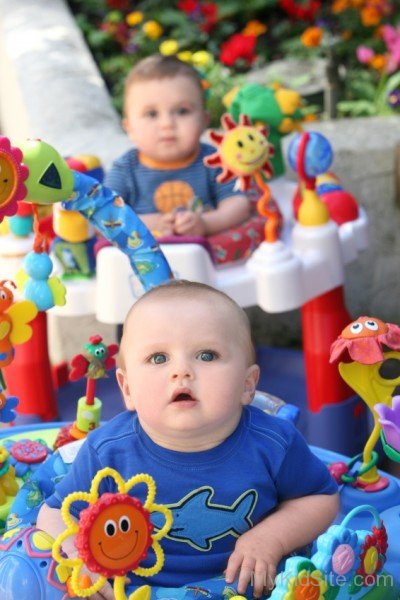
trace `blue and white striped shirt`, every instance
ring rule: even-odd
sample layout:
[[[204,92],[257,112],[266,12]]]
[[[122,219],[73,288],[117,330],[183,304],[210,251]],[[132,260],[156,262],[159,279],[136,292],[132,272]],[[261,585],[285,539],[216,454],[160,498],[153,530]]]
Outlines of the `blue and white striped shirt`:
[[[201,143],[199,152],[195,159],[189,165],[174,169],[158,168],[151,168],[141,163],[139,159],[139,152],[135,148],[128,151],[115,161],[105,178],[104,184],[120,195],[139,215],[160,212],[169,212],[175,208],[188,206],[189,202],[195,198],[200,199],[205,208],[216,208],[220,201],[231,196],[244,193],[234,189],[234,182],[222,184],[216,182],[216,178],[221,170],[207,167],[203,164],[204,157],[216,151],[210,144]]]

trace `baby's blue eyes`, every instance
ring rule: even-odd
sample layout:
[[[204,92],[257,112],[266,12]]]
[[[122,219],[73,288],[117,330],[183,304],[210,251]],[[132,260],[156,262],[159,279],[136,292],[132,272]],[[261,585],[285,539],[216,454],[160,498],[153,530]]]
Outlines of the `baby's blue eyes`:
[[[203,352],[199,353],[198,358],[203,361],[208,362],[213,361],[216,357],[216,353],[212,351],[201,351]]]
[[[196,359],[200,360],[204,362],[211,362],[217,358],[217,352],[207,350],[199,352],[196,356]],[[160,353],[156,353],[151,356],[149,360],[152,364],[158,365],[166,363],[168,360],[167,354],[161,352]]]
[[[176,115],[181,116],[185,116],[191,113],[190,109],[186,107],[179,107],[174,110]],[[149,110],[144,113],[145,117],[152,119],[156,119],[160,116],[157,110]]]
[[[162,364],[166,362],[167,360],[167,356],[163,353],[158,353],[151,356],[150,361],[151,362],[154,364]]]

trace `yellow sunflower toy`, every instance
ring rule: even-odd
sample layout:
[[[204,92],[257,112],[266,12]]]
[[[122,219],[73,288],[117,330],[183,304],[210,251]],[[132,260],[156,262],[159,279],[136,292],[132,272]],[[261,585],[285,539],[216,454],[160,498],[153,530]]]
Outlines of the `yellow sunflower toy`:
[[[164,565],[164,554],[159,542],[169,531],[172,523],[172,514],[166,506],[154,503],[156,488],[153,478],[146,474],[138,474],[126,481],[113,469],[106,467],[98,472],[94,478],[89,492],[75,492],[67,496],[62,504],[61,513],[67,529],[55,539],[53,547],[53,558],[59,562],[58,572],[70,575],[69,586],[73,593],[80,597],[87,597],[99,591],[108,578],[114,578],[114,593],[117,600],[127,600],[125,592],[125,575],[132,570],[136,575],[149,577],[159,572]],[[71,536],[75,536],[75,545],[78,551],[78,557],[69,558],[64,555],[61,548],[64,541]],[[139,500],[128,493],[134,486],[143,483],[148,487],[147,497],[143,505]],[[115,482],[118,492],[99,495],[99,486],[106,477],[112,478]],[[150,586],[142,586],[132,593],[128,600],[143,600],[150,597]],[[152,512],[161,512],[165,518],[165,523],[155,534],[150,518]],[[78,523],[70,514],[71,504],[78,501],[86,502],[89,506],[81,511]],[[146,558],[151,548],[155,556],[154,566],[140,567],[140,562]],[[82,571],[83,566],[99,575],[94,584]]]

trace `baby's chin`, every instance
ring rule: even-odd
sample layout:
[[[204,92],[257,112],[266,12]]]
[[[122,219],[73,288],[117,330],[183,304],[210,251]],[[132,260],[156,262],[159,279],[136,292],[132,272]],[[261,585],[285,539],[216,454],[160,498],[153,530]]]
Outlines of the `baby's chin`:
[[[157,162],[161,162],[165,164],[172,163],[176,163],[188,161],[190,159],[195,155],[198,150],[198,147],[187,149],[181,149],[176,147],[176,141],[169,140],[165,140],[159,143],[159,148],[155,151],[153,156],[149,156],[153,161]]]

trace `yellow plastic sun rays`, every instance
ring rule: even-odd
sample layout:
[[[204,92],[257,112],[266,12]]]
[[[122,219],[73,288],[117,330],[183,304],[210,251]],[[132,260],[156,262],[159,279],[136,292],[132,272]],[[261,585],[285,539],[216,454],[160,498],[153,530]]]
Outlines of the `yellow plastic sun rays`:
[[[170,530],[172,523],[172,512],[164,505],[155,504],[156,484],[149,474],[137,474],[125,482],[117,471],[108,467],[99,471],[94,478],[89,492],[75,492],[67,496],[62,504],[61,515],[68,528],[55,539],[53,547],[53,558],[58,561],[60,570],[70,575],[70,585],[73,592],[80,597],[87,597],[99,591],[109,577],[114,577],[114,593],[117,600],[142,600],[150,597],[150,586],[141,586],[127,598],[125,592],[125,574],[130,571],[139,576],[153,576],[162,569],[164,562],[164,554],[159,542]],[[62,543],[73,535],[78,552],[78,557],[68,558],[62,553]],[[148,489],[146,500],[143,504],[137,499],[127,494],[133,487],[142,483],[146,484]],[[112,478],[115,482],[118,492],[99,495],[99,486],[106,477]],[[70,514],[71,503],[82,501],[88,503],[88,508],[82,510],[78,523]],[[154,534],[150,518],[152,512],[161,512],[165,518],[165,524]],[[86,584],[82,572],[84,566],[99,576],[95,583]],[[149,567],[140,567],[139,563],[146,558],[149,549],[153,550],[155,557],[155,564]]]

